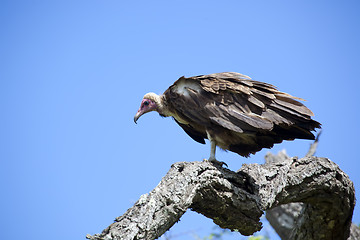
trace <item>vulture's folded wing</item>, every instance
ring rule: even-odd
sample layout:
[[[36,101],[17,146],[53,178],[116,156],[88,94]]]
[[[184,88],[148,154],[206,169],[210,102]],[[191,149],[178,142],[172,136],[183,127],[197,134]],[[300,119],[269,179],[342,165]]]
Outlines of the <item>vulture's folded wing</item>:
[[[252,80],[247,76],[237,73],[228,72],[215,74],[198,76],[187,78],[182,77],[178,80],[165,92],[168,102],[177,113],[180,118],[187,122],[207,128],[214,125],[218,125],[226,129],[239,133],[243,133],[269,135],[280,135],[282,139],[291,139],[298,138],[313,139],[314,137],[311,131],[320,127],[319,123],[311,119],[313,113],[305,106],[294,99],[303,100],[301,99],[279,91],[273,85]],[[185,131],[195,140],[197,140],[182,126]]]

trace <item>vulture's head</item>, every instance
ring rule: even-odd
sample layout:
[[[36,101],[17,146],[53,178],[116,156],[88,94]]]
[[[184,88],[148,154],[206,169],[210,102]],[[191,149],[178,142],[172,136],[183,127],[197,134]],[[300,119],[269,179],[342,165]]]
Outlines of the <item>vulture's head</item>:
[[[139,109],[134,117],[134,122],[137,123],[137,120],[144,114],[153,111],[158,111],[158,113],[160,108],[161,110],[162,105],[161,98],[160,96],[154,93],[146,93],[143,98]]]

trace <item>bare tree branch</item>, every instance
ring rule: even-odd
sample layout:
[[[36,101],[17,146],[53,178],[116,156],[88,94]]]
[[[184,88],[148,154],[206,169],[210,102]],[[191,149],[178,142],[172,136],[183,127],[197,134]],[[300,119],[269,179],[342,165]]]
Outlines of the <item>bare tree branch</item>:
[[[283,240],[288,239],[293,239],[292,235],[298,229],[297,224],[300,220],[299,218],[304,211],[306,211],[306,204],[300,203],[288,203],[290,204],[285,204],[272,209],[266,211],[266,217],[267,219],[278,234]],[[360,240],[360,228],[354,224],[351,224],[350,233],[348,240]]]
[[[264,165],[256,164],[244,165],[237,173],[208,162],[182,162],[174,164],[155,189],[148,194],[142,195],[132,208],[128,209],[126,213],[120,217],[100,234],[88,235],[87,239],[155,239],[159,237],[181,218],[188,208],[213,219],[214,223],[221,227],[239,231],[242,235],[250,235],[261,229],[260,218],[264,211],[274,208],[283,204],[299,202],[305,203],[306,211],[302,210],[297,219],[296,226],[287,239],[348,239],[352,215],[355,203],[353,184],[345,173],[340,170],[338,166],[326,158],[308,157],[299,159],[295,157],[288,158],[284,152],[277,155],[267,155],[267,161]]]
[[[266,217],[272,226],[282,239],[293,239],[294,235],[298,233],[301,226],[299,225],[303,225],[302,221],[304,221],[303,217],[307,215],[311,212],[311,206],[306,204],[297,202],[281,205],[274,208],[266,211]],[[352,223],[350,230],[350,235],[348,239],[350,240],[360,239],[360,228],[353,224]],[[306,157],[310,157],[314,155],[316,151],[322,130],[317,135],[315,141],[311,145]],[[287,157],[284,152],[275,156],[270,154],[266,156],[266,161],[282,161]]]
[[[312,143],[307,154],[306,153],[306,157],[309,157],[314,156],[315,153],[318,145],[320,134],[321,136],[322,130],[320,130],[316,137],[315,141]]]

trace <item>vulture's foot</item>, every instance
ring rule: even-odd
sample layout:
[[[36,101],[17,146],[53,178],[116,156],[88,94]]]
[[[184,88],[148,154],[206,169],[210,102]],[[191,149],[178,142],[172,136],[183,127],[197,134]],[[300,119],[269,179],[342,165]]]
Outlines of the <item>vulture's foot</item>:
[[[225,162],[216,160],[215,158],[211,158],[211,157],[208,159],[204,159],[204,161],[207,161],[213,164],[213,165],[217,165],[218,166],[223,167],[224,164],[228,169],[228,166]]]

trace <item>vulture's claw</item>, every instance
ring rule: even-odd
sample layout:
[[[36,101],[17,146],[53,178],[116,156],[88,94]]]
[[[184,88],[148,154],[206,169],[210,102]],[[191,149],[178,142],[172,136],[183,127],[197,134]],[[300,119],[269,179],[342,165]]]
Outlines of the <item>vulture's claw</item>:
[[[214,165],[222,167],[225,165],[228,169],[228,166],[225,162],[216,160],[217,159],[203,159],[203,161],[206,161],[212,163]]]

